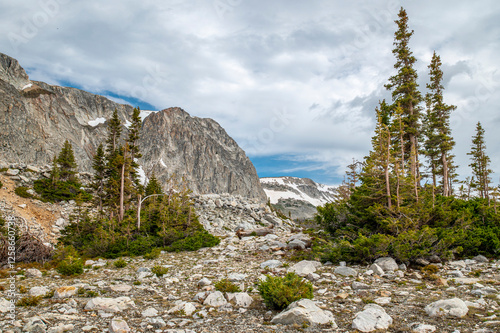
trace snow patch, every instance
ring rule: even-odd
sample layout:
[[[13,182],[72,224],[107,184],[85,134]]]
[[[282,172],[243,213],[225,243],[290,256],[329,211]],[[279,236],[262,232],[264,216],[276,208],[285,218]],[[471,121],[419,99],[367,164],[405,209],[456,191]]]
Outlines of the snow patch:
[[[155,111],[141,110],[139,116],[140,117],[142,122],[144,121],[144,119],[152,113],[155,113],[160,111]]]
[[[93,127],[98,126],[100,124],[102,124],[106,122],[106,119],[104,118],[95,118],[97,119],[88,122],[89,125]]]
[[[164,162],[162,158],[160,158],[160,163],[163,167],[167,168],[167,166]]]
[[[23,90],[27,89],[33,86],[33,85],[34,84],[30,83],[26,85],[21,89]]]
[[[126,120],[124,126],[128,129],[132,124],[129,120]]]
[[[143,166],[139,166],[138,171],[138,175],[140,184],[144,185],[146,184],[146,180],[147,178],[145,172],[142,167]]]

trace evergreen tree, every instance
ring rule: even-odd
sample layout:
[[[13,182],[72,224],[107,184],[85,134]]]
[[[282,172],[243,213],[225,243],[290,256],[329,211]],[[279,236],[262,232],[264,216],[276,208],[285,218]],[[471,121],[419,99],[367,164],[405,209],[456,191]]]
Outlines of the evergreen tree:
[[[426,94],[426,104],[427,108],[424,134],[425,136],[424,153],[428,158],[433,179],[433,184],[434,188],[437,186],[436,175],[440,176],[442,180],[441,183],[442,187],[441,192],[443,196],[449,196],[452,194],[451,187],[454,167],[452,161],[453,157],[451,151],[455,144],[451,136],[450,119],[451,112],[456,109],[456,106],[445,104],[443,100],[443,92],[444,88],[442,84],[443,74],[441,67],[442,64],[439,56],[434,52],[431,63],[428,67],[430,70],[430,83],[426,85],[430,92]]]
[[[117,109],[115,109],[111,118],[108,123],[107,130],[108,128],[108,137],[106,141],[107,146],[106,149],[108,156],[117,151],[119,147],[121,133],[122,131],[121,125],[121,121],[119,120],[118,115]]]
[[[74,154],[71,143],[67,140],[66,140],[62,149],[57,158],[56,162],[59,166],[60,178],[63,181],[74,181],[76,176],[75,177],[77,165],[75,159]]]
[[[420,132],[421,112],[419,105],[422,99],[417,82],[418,75],[414,67],[416,60],[409,47],[409,41],[414,32],[409,30],[408,25],[408,15],[402,7],[398,15],[399,19],[395,21],[398,27],[395,36],[393,53],[397,59],[394,67],[397,71],[397,74],[389,78],[389,83],[385,86],[388,90],[392,90],[392,98],[395,106],[401,107],[403,111],[402,118],[404,129],[404,137],[405,143],[403,155],[404,160],[409,162],[410,166],[410,173],[413,184],[415,197],[418,201],[419,173],[418,150],[418,137]]]
[[[106,169],[106,159],[102,142],[98,147],[96,153],[93,158],[93,162],[92,166],[94,170],[94,174],[92,186],[94,190],[96,195],[95,199],[99,210],[102,214],[103,209],[103,205],[105,200],[105,191]]]
[[[162,188],[155,175],[155,173],[154,172],[149,180],[147,185],[145,189],[145,196],[147,196],[155,194],[163,194],[163,192]]]
[[[52,168],[50,174],[50,178],[52,186],[55,186],[60,179],[60,170],[57,162],[57,158],[55,155],[53,159]]]
[[[472,169],[474,179],[473,186],[478,192],[481,198],[485,198],[489,200],[489,184],[491,180],[490,175],[493,171],[489,169],[490,158],[486,155],[486,151],[485,138],[484,139],[485,132],[479,121],[476,126],[476,134],[477,135],[473,136],[471,152],[467,154],[470,155],[472,161],[469,165]]]

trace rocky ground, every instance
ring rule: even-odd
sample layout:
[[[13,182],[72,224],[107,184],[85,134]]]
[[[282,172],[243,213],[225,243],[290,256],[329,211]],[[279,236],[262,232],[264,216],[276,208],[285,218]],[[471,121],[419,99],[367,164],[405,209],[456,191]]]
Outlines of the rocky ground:
[[[472,332],[477,333],[500,332],[500,262],[479,256],[472,259],[433,264],[425,269],[398,265],[390,258],[381,259],[368,266],[322,264],[318,261],[292,261],[310,245],[310,236],[302,234],[291,221],[281,221],[266,206],[254,201],[227,195],[194,197],[196,209],[204,226],[213,233],[221,236],[222,242],[216,247],[181,253],[162,253],[158,259],[126,258],[127,267],[117,268],[114,260],[95,259],[87,262],[84,274],[70,278],[60,277],[55,270],[21,265],[12,272],[0,269],[0,332],[162,332],[298,332]],[[22,201],[12,193],[12,180],[29,186],[29,181],[14,179],[29,173],[26,168],[8,179],[2,178],[6,195],[0,206],[1,212],[26,217],[32,228],[38,223],[46,223],[38,229],[53,241],[74,207],[71,202],[52,205],[29,199]],[[296,302],[283,312],[268,310],[256,289],[256,284],[268,274],[283,276],[289,271],[293,271],[311,281],[314,287],[314,299]],[[215,283],[226,278],[239,285],[242,292],[229,294],[216,291]],[[269,227],[273,233],[260,237],[236,237],[235,230]],[[17,291],[18,306],[12,309],[9,294],[13,287]],[[31,214],[31,207],[53,214],[50,220],[44,220],[44,214]],[[162,266],[168,270],[164,276],[158,276],[153,273],[155,267]],[[39,304],[27,304],[31,300],[38,300]],[[11,321],[10,314],[15,314],[15,320]],[[421,262],[421,268],[430,263]]]
[[[0,280],[3,291],[0,300],[0,332],[242,332],[355,332],[359,331],[399,332],[500,332],[500,262],[493,262],[479,256],[474,260],[457,261],[435,265],[439,268],[432,276],[419,270],[399,266],[389,259],[370,266],[336,266],[312,261],[294,262],[289,260],[287,242],[291,241],[296,244],[308,237],[304,235],[282,232],[275,235],[241,238],[230,236],[224,238],[219,246],[186,253],[164,253],[157,259],[127,258],[128,266],[116,269],[112,260],[89,261],[85,274],[72,278],[63,278],[54,271],[19,268],[16,277],[16,288],[23,293],[17,297],[44,295],[39,305],[34,306],[16,307],[14,327],[9,325],[7,296],[9,279],[5,278]],[[312,281],[314,288],[313,304],[300,304],[290,316],[266,309],[254,286],[265,274],[282,275],[292,270]],[[239,294],[222,294],[216,291],[213,284],[224,278],[228,278],[238,284],[244,292]],[[157,265],[167,266],[168,272],[160,278],[150,271]],[[431,309],[433,302],[450,300]]]

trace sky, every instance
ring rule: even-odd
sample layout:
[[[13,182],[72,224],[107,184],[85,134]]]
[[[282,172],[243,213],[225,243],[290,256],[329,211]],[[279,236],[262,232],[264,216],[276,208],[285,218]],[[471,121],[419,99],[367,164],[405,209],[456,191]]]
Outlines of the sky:
[[[375,125],[375,109],[379,100],[392,98],[384,86],[395,72],[392,51],[397,15],[402,5],[407,10],[410,28],[415,31],[409,45],[417,61],[419,89],[425,94],[430,60],[434,51],[442,57],[444,76],[445,102],[458,106],[450,119],[456,144],[454,151],[460,179],[471,175],[468,156],[477,121],[485,127],[487,152],[490,157],[494,184],[500,183],[500,93],[500,2],[492,0],[467,1],[307,0],[160,0],[99,0],[74,1],[64,0],[0,0],[0,52],[16,58],[27,71],[31,79],[58,85],[75,87],[147,110],[160,110],[177,105],[193,116],[216,119],[247,153],[261,177],[278,176],[307,177],[324,184],[335,185],[341,182],[347,166],[354,159],[361,160],[368,154]]]

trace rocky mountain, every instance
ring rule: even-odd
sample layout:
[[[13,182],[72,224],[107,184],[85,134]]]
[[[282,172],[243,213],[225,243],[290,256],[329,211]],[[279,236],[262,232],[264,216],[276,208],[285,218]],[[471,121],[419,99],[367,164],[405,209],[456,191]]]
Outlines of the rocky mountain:
[[[286,177],[279,177],[275,178],[261,178],[260,181],[263,188],[271,203],[281,210],[284,213],[295,219],[308,219],[313,217],[316,212],[316,207],[335,200],[336,191],[336,187],[319,184],[308,178]]]
[[[86,92],[78,89],[49,85],[43,82],[31,81],[25,71],[15,59],[0,53],[0,162],[39,165],[50,164],[54,155],[58,153],[66,139],[72,143],[80,171],[91,172],[91,159],[99,144],[104,141],[106,134],[106,122],[116,108],[123,125],[130,121],[133,108],[129,105],[118,104],[104,97]],[[214,120],[190,117],[188,113],[176,107],[157,112],[143,112],[144,121],[140,145],[144,156],[139,162],[142,167],[144,176],[148,176],[154,171],[160,180],[173,179],[179,183],[183,180],[195,193],[227,193],[266,201],[266,197],[261,187],[254,167],[244,152]]]

